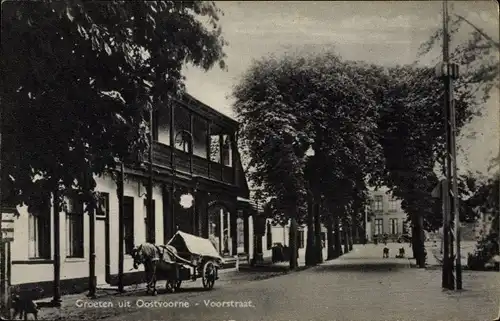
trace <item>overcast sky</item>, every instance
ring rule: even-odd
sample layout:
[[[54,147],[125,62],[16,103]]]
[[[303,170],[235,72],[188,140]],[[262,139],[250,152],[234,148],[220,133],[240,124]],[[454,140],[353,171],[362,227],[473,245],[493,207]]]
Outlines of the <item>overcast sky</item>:
[[[226,47],[228,72],[215,68],[207,73],[191,67],[185,70],[187,88],[189,93],[215,109],[229,116],[234,117],[230,95],[233,87],[254,59],[267,55],[299,50],[309,51],[334,50],[346,59],[359,60],[385,65],[414,63],[419,46],[442,24],[440,1],[366,1],[322,1],[318,2],[306,1],[225,1],[216,3],[225,13],[221,20],[224,37],[230,44]],[[461,145],[468,151],[462,157],[462,167],[485,173],[490,159],[498,153],[500,143],[499,96],[496,91],[484,109],[484,116],[474,120],[466,131],[480,132],[473,138],[462,139]],[[498,6],[495,1],[463,1],[450,3],[455,12],[464,15],[491,35],[494,39],[498,39],[499,26],[498,15]],[[427,57],[426,63],[440,58],[436,51],[436,55]],[[464,33],[459,36],[465,39],[469,30],[465,29]],[[461,42],[459,37],[455,42]]]

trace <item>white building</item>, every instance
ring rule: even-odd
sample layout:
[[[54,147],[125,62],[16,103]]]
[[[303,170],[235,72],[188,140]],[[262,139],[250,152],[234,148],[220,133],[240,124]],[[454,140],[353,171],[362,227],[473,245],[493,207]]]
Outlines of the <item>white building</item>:
[[[164,244],[179,230],[214,240],[222,256],[232,257],[250,247],[247,240],[252,239],[249,218],[251,211],[241,207],[240,198],[248,198],[248,188],[237,148],[236,135],[238,123],[189,96],[185,97],[155,111],[153,134],[153,208],[150,218],[147,214],[145,185],[149,173],[142,168],[125,167],[123,224],[124,240],[124,284],[140,281],[144,276],[131,272],[133,260],[129,255],[133,247],[149,240],[157,244]],[[68,198],[68,207],[55,216],[49,194],[38,211],[29,214],[26,207],[18,207],[20,215],[15,224],[14,239],[11,244],[11,284],[22,288],[42,287],[46,295],[54,295],[58,267],[60,272],[60,290],[61,294],[88,290],[90,265],[90,241],[92,237],[95,242],[95,275],[97,284],[116,284],[119,264],[119,208],[117,184],[110,176],[96,177],[97,189],[103,196],[103,201],[97,212],[94,223],[95,233],[91,234],[91,222],[90,217],[77,197]],[[194,197],[192,206],[184,209],[179,198],[188,194]],[[59,225],[55,227],[55,217],[59,217]],[[58,242],[59,258],[55,246]]]

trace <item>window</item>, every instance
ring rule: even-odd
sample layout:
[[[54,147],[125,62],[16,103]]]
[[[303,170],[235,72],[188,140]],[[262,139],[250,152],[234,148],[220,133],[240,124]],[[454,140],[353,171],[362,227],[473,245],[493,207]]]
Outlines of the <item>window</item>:
[[[83,204],[81,200],[77,197],[70,197],[67,201],[66,224],[66,256],[69,258],[84,258],[84,227]]]
[[[398,219],[392,218],[394,219],[390,219],[390,224],[391,234],[395,235],[398,234],[399,230],[398,232]]]
[[[240,217],[238,218],[237,219],[237,247],[244,247],[244,237],[245,233],[244,228],[244,219]]]
[[[123,225],[124,231],[124,248],[125,254],[131,254],[134,247],[134,197],[124,197],[124,227]]]
[[[222,150],[222,159],[223,165],[230,167],[232,166],[232,159],[231,155],[232,151],[231,140],[230,136],[226,134],[225,133],[222,137],[222,143],[223,141]]]
[[[208,124],[206,120],[195,116],[193,119],[193,154],[206,159],[207,157],[207,142],[208,128]]]
[[[298,238],[297,242],[298,244],[298,248],[304,248],[305,244],[304,239],[304,232],[303,230],[299,230],[298,233]]]
[[[383,220],[381,219],[375,219],[375,233],[376,235],[380,235],[384,233],[383,228]]]
[[[221,127],[217,125],[212,123],[210,126],[210,161],[218,163],[221,163],[221,135],[223,131]]]
[[[373,210],[378,211],[382,211],[383,209],[383,200],[382,196],[376,196],[373,203]]]
[[[188,131],[184,131],[182,132],[178,132],[178,133],[175,138],[175,147],[180,150],[186,153],[191,153],[191,136]]]
[[[174,124],[175,136],[174,134],[175,147],[186,152],[190,150],[185,148],[190,146],[190,138],[186,133],[191,133],[191,119],[190,112],[186,109],[178,105],[174,109]]]
[[[155,239],[155,200],[152,200],[152,209],[151,214],[152,216],[149,220],[147,214],[148,202],[146,198],[144,201],[144,222],[146,242],[150,242],[154,243]],[[151,226],[149,226],[148,222],[149,224],[150,222]]]
[[[213,162],[220,163],[220,136],[218,135],[211,135],[210,140],[210,160]]]
[[[28,220],[29,248],[29,258],[34,259],[50,259],[51,255],[51,248],[50,225],[51,219],[50,212],[51,208],[50,203],[50,196],[48,196],[43,200],[40,208],[29,214]]]
[[[389,210],[392,211],[397,211],[398,207],[398,203],[397,199],[391,198],[389,202]]]
[[[170,129],[171,111],[170,106],[162,106],[160,110],[155,113],[155,118],[156,123],[154,126],[155,131],[154,132],[154,139],[159,142],[166,145],[170,145]]]
[[[100,218],[104,219],[108,216],[109,212],[109,194],[107,193],[100,193],[100,200],[99,200],[96,212],[96,218]]]
[[[271,224],[269,221],[267,224],[266,233],[267,248],[269,251],[272,247],[272,229]]]

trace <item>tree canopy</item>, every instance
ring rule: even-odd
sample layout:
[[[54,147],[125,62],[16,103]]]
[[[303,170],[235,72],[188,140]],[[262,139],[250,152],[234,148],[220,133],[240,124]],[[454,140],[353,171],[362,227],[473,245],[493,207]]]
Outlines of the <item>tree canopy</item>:
[[[367,175],[383,168],[382,150],[375,132],[378,116],[375,99],[382,87],[378,87],[381,68],[357,62],[343,61],[332,52],[304,57],[289,54],[281,58],[271,57],[256,61],[233,92],[236,99],[235,108],[242,124],[241,132],[250,157],[250,167],[256,168],[249,177],[272,197],[270,206],[277,221],[282,222],[288,219],[284,206],[294,206],[300,215],[298,219],[303,219],[305,212],[305,197],[308,190],[317,189],[343,212],[347,212],[355,193],[365,196]],[[310,157],[305,154],[310,146],[316,154]]]
[[[183,90],[182,66],[187,62],[208,70],[217,62],[224,68],[224,41],[218,21],[221,12],[213,2],[194,1],[186,2],[164,1],[46,1],[2,1],[2,60],[0,65],[2,94],[1,100],[3,133],[2,183],[9,185],[11,201],[17,204],[30,202],[30,195],[42,190],[49,191],[75,189],[90,191],[96,186],[92,175],[115,169],[118,161],[140,160],[148,145],[148,114],[151,107],[160,105]]]

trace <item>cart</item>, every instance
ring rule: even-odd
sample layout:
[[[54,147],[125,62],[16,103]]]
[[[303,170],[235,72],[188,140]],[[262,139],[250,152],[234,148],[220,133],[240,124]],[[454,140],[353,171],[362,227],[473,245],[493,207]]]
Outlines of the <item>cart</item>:
[[[157,263],[156,272],[156,280],[166,280],[166,289],[170,292],[174,292],[181,288],[182,281],[195,281],[200,278],[202,279],[203,288],[209,290],[213,288],[216,280],[218,279],[218,271],[223,260],[210,240],[179,231],[178,231],[167,244],[163,247],[166,251],[163,258]]]

